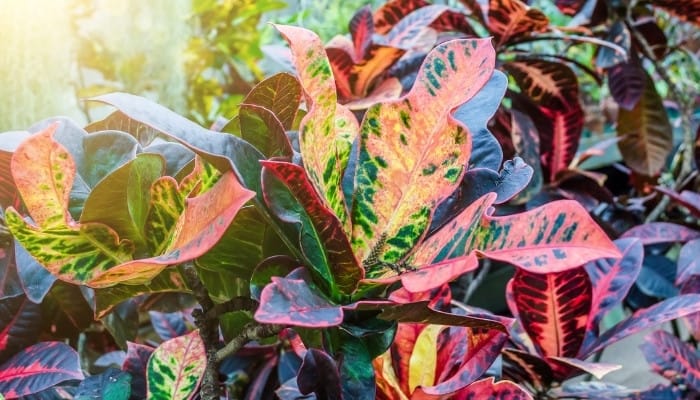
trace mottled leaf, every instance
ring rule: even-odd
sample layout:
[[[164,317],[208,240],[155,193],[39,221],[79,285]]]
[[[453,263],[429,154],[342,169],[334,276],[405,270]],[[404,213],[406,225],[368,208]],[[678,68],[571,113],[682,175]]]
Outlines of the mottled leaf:
[[[136,260],[118,265],[94,277],[88,284],[94,287],[101,287],[110,286],[120,282],[127,281],[134,284],[143,284],[149,281],[168,266],[178,264],[199,257],[215,245],[224,233],[240,208],[254,196],[253,192],[243,188],[231,172],[226,172],[210,190],[199,196],[187,199],[184,212],[178,223],[178,234],[170,247],[161,255],[146,259]]]
[[[508,291],[512,291],[514,302],[521,324],[528,334],[537,350],[542,356],[567,357],[576,357],[583,341],[591,307],[592,288],[590,279],[583,268],[577,268],[566,271],[555,273],[538,274],[529,272],[525,270],[518,270],[508,285]]]
[[[607,69],[628,61],[627,53],[620,53],[618,49],[607,46],[600,46],[598,49],[598,53],[595,62],[595,64],[598,68]],[[621,20],[617,20],[610,27],[607,33],[605,40],[614,44],[629,52],[631,45],[631,36],[629,30]]]
[[[147,382],[146,378],[148,362],[151,355],[155,349],[152,347],[131,342],[127,342],[127,353],[121,369],[129,373],[132,377],[132,383],[131,387],[133,396],[137,398],[146,398],[147,394]]]
[[[358,258],[367,263],[366,270],[369,277],[381,275],[386,269],[380,263],[395,263],[403,259],[424,234],[428,227],[433,207],[452,193],[458,184],[469,156],[470,137],[466,129],[449,114],[452,109],[474,96],[488,80],[493,70],[494,51],[487,39],[450,41],[437,47],[427,57],[415,84],[407,96],[400,101],[372,106],[366,113],[362,124],[359,157],[352,211],[353,226],[352,243]],[[415,115],[411,110],[420,110],[420,115]]]
[[[269,110],[261,106],[243,103],[239,106],[238,123],[240,126],[240,132],[234,132],[257,148],[266,158],[279,157],[292,157],[293,153],[292,147],[283,127],[278,118]]]
[[[519,382],[529,383],[536,391],[547,390],[550,386],[554,379],[553,372],[551,368],[544,359],[526,351],[507,348],[502,353],[504,362],[503,371],[504,377]]]
[[[412,49],[422,42],[423,36],[430,25],[442,14],[448,10],[447,6],[439,5],[427,5],[411,12],[396,23],[386,35],[385,38],[386,44],[389,46],[407,50]],[[434,41],[429,41],[426,46],[428,49],[433,46]]]
[[[520,36],[520,35],[546,31],[549,25],[549,21],[545,15],[537,9],[529,7],[525,2],[518,0],[490,0],[488,8],[488,21],[487,21],[489,32],[495,37],[497,48],[507,43],[512,38]]]
[[[147,390],[149,399],[190,399],[199,383],[206,367],[206,355],[204,345],[198,329],[188,334],[164,342],[153,351],[148,362],[147,373],[147,379],[148,385]]]
[[[152,324],[155,331],[162,340],[169,340],[186,334],[188,330],[185,321],[184,316],[182,312],[166,313],[155,311],[149,311],[148,313]]]
[[[700,232],[684,226],[672,223],[662,222],[653,222],[636,226],[624,232],[621,237],[626,238],[628,237],[637,238],[645,245],[673,242],[684,242],[695,239],[700,238]]]
[[[349,110],[337,104],[336,89],[331,68],[320,39],[312,32],[302,28],[278,25],[277,29],[281,32],[290,45],[294,61],[306,99],[308,111],[300,123],[300,147],[305,167],[315,187],[344,226],[349,222],[341,188],[342,175],[349,158],[351,145],[358,132],[357,121]]]
[[[287,73],[278,73],[258,83],[246,96],[241,104],[250,104],[260,106],[272,112],[286,130],[292,129],[293,123],[301,100],[302,90],[298,80],[293,76]]]
[[[658,330],[645,337],[645,342],[640,345],[645,357],[653,370],[676,383],[686,384],[696,390],[700,390],[700,360],[696,353],[696,349],[666,331]]]
[[[496,382],[492,376],[475,382],[470,385],[456,394],[454,397],[457,400],[478,399],[485,398],[497,400],[531,400],[533,396],[515,383],[510,381],[504,380]]]
[[[555,5],[559,8],[560,11],[566,15],[570,16],[576,14],[583,6],[587,0],[554,0]]]
[[[421,0],[394,0],[384,3],[374,14],[374,22],[375,32],[379,34],[384,34],[388,32],[403,18],[410,13],[429,4],[427,1]]]
[[[628,111],[623,108],[619,109],[617,135],[623,138],[617,143],[624,160],[630,168],[639,173],[648,176],[654,176],[665,166],[667,157],[671,152],[673,145],[672,128],[661,98],[657,92],[653,80],[647,75],[645,79],[644,92],[634,108]]]
[[[618,239],[615,243],[622,255],[619,259],[602,259],[586,263],[585,268],[590,278],[593,289],[590,315],[586,329],[586,342],[594,340],[597,335],[599,325],[605,315],[614,307],[621,303],[634,283],[641,269],[644,252],[642,244],[637,239]]]
[[[348,294],[355,290],[359,281],[363,278],[363,271],[356,260],[347,237],[340,222],[316,194],[311,182],[309,181],[303,168],[294,164],[274,161],[264,161],[263,166],[286,185],[306,212],[313,226],[313,231],[305,232],[305,236],[314,235],[319,242],[318,247],[324,251],[321,265],[315,264],[310,266],[315,270],[329,283],[332,293],[338,290]]]
[[[685,244],[681,249],[678,257],[676,285],[681,285],[692,277],[700,275],[700,259],[698,259],[698,255],[700,255],[700,239],[695,239]]]
[[[579,354],[582,357],[586,357],[600,350],[621,339],[644,329],[694,313],[700,312],[700,294],[686,294],[668,299],[648,308],[636,311],[632,316],[622,321],[603,333],[597,340],[588,346],[583,348]]]
[[[272,283],[268,284],[263,290],[260,297],[260,305],[255,313],[255,320],[261,323],[278,324],[318,328],[335,326],[341,323],[344,315],[341,307],[333,304],[318,295],[312,284],[303,279],[296,279],[272,277]]]
[[[547,357],[547,361],[555,372],[555,379],[561,381],[582,373],[592,375],[597,379],[601,379],[606,375],[611,372],[621,369],[623,365],[583,361],[577,358],[561,357]]]
[[[632,111],[645,91],[646,73],[638,60],[634,56],[631,60],[619,64],[612,67],[606,71],[608,86],[613,97],[618,104],[625,110]]]
[[[349,24],[349,30],[352,38],[352,42],[354,51],[355,59],[362,59],[366,57],[369,46],[372,42],[372,37],[374,33],[374,24],[372,12],[370,6],[366,6],[359,9],[353,16]]]
[[[497,196],[492,193],[481,198],[466,209],[450,223],[446,225],[423,243],[411,259],[412,265],[424,265],[462,256],[475,251],[487,257],[506,262],[535,273],[559,272],[579,266],[594,259],[604,257],[618,257],[619,253],[613,243],[597,225],[578,202],[565,200],[554,202],[523,213],[508,216],[494,217],[486,212]]]
[[[66,344],[59,342],[41,342],[23,350],[5,362],[0,367],[0,393],[9,398],[15,398],[36,393],[65,381],[76,379],[80,380],[84,377],[80,367],[79,354]]]

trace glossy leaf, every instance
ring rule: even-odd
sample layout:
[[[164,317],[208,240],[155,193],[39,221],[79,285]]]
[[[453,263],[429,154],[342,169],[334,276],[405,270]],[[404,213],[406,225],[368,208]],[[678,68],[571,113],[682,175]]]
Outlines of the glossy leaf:
[[[83,379],[83,374],[81,370],[78,353],[66,344],[59,342],[41,342],[23,350],[5,362],[0,367],[0,392],[9,399],[37,393],[67,380]]]
[[[555,380],[562,381],[580,374],[589,374],[597,379],[601,379],[606,375],[611,372],[621,369],[623,365],[583,361],[577,358],[563,357],[547,357],[546,360],[555,371]]]
[[[425,34],[429,26],[442,14],[448,10],[447,6],[439,5],[427,5],[411,12],[395,24],[385,36],[386,44],[392,47],[409,50],[423,44]],[[434,40],[428,39],[426,48],[433,47]]]
[[[549,25],[549,21],[545,15],[540,11],[531,7],[519,0],[490,0],[488,10],[488,24],[489,32],[496,38],[497,48],[507,43],[512,38],[524,34],[546,31]]]
[[[141,123],[130,118],[125,114],[119,111],[115,111],[103,119],[89,124],[84,128],[87,132],[91,133],[103,131],[119,131],[128,133],[138,140],[138,142],[145,145],[151,142],[157,135],[157,131],[148,125]]]
[[[491,318],[461,315],[440,311],[430,306],[428,301],[422,301],[413,303],[402,304],[386,307],[377,317],[382,319],[406,323],[427,323],[439,325],[461,326],[474,328],[493,329],[505,332],[507,328],[502,321],[495,320]]]
[[[508,348],[503,350],[503,355],[504,365],[503,369],[504,377],[520,382],[528,382],[534,389],[539,391],[548,389],[554,380],[553,372],[551,368],[544,359],[526,351]]]
[[[597,334],[599,325],[605,315],[614,307],[621,303],[634,283],[641,270],[644,251],[642,244],[638,240],[630,238],[631,239],[618,239],[615,243],[622,255],[619,259],[602,259],[590,262],[584,266],[593,287],[590,315],[586,330],[586,341],[592,340]]]
[[[292,75],[285,73],[278,73],[258,83],[246,96],[242,103],[255,105],[263,107],[271,112],[279,121],[286,130],[292,129],[293,123],[296,116],[298,107],[301,101],[302,90],[298,80]]]
[[[85,223],[97,222],[105,224],[114,230],[120,238],[130,240],[144,251],[146,247],[145,227],[150,205],[150,189],[152,184],[163,174],[165,165],[162,157],[155,154],[142,154],[118,168],[103,179],[95,186],[86,200],[80,222]]]
[[[76,399],[85,400],[129,400],[131,393],[131,384],[132,378],[130,374],[114,368],[110,368],[105,371],[97,375],[90,376],[83,380],[78,387],[74,396]]]
[[[323,351],[311,348],[307,351],[297,377],[298,390],[303,394],[315,393],[317,399],[341,399],[341,383],[338,370],[332,357]]]
[[[261,106],[250,104],[241,104],[239,108],[238,123],[240,126],[240,132],[234,132],[254,146],[267,158],[276,157],[292,157],[293,150],[284,128],[278,118],[269,110]]]
[[[700,294],[686,294],[665,300],[655,305],[645,309],[638,310],[630,317],[619,323],[603,333],[596,341],[581,350],[580,356],[585,357],[598,351],[621,339],[644,329],[678,318],[691,314],[696,313],[700,311]]]
[[[84,161],[77,163],[79,173],[89,187],[93,188],[106,176],[129,161],[134,159],[141,149],[137,140],[132,136],[126,133],[117,131],[105,131],[94,133],[86,136],[83,140]]]
[[[666,160],[672,149],[673,145],[672,129],[661,98],[657,92],[652,79],[647,75],[645,81],[644,92],[634,108],[630,110],[619,109],[617,135],[623,138],[617,143],[624,160],[630,168],[639,173],[648,176],[654,176],[665,166]]]
[[[630,60],[619,64],[612,67],[606,71],[608,78],[608,86],[613,97],[618,104],[624,109],[628,111],[632,111],[644,93],[645,87],[646,74],[636,57]]]
[[[188,334],[164,342],[156,348],[150,357],[147,370],[148,398],[159,399],[189,399],[194,393],[206,367],[206,358],[205,349],[199,331],[195,330]]]
[[[681,249],[678,258],[678,262],[676,284],[680,285],[687,281],[692,277],[700,275],[700,259],[697,258],[700,253],[700,239],[695,239],[685,244]]]
[[[619,51],[614,48],[606,46],[601,46],[597,49],[598,53],[595,62],[595,64],[598,68],[607,69],[628,61],[628,55]],[[629,30],[621,20],[613,22],[608,31],[605,40],[614,44],[629,52],[631,45],[631,36]]]
[[[68,202],[75,172],[75,163],[65,147],[53,140],[55,125],[25,140],[14,154],[12,163],[13,175],[34,223],[28,223],[12,208],[7,210],[6,223],[15,238],[35,258],[53,274],[68,282],[81,283],[89,280],[100,271],[104,271],[120,263],[130,260],[133,246],[129,241],[119,240],[115,232],[108,227],[99,223],[79,224],[74,221],[68,212]],[[100,243],[99,247],[93,243]]]
[[[14,252],[14,241],[12,241],[5,247],[0,246],[0,301],[10,297],[12,297],[23,294],[24,292],[18,273]],[[4,219],[4,213],[0,209],[0,219]]]
[[[134,397],[141,398],[146,398],[147,394],[147,381],[146,376],[147,372],[148,360],[155,349],[152,347],[131,342],[127,342],[127,354],[122,366],[122,370],[129,373],[132,377],[132,393]]]
[[[697,356],[695,348],[682,341],[678,338],[667,332],[658,330],[645,337],[645,342],[640,346],[644,354],[652,369],[663,376],[671,378],[675,382],[686,384],[696,390],[700,390],[700,358]]]
[[[14,248],[15,260],[17,267],[17,271],[25,293],[30,300],[35,303],[41,303],[52,287],[58,279],[39,263],[15,240]]]
[[[457,400],[476,399],[485,398],[497,400],[531,400],[532,396],[520,386],[513,382],[505,380],[495,382],[494,378],[490,377],[475,382],[456,394],[454,398]]]
[[[366,6],[359,9],[351,19],[349,25],[349,30],[351,35],[355,58],[360,59],[365,58],[368,48],[372,41],[372,37],[374,33],[374,22],[372,12],[370,6]]]
[[[521,324],[528,334],[540,354],[547,357],[576,357],[583,341],[591,307],[592,289],[590,279],[583,268],[577,268],[566,271],[555,273],[538,274],[529,272],[525,270],[518,270],[508,285],[507,291],[511,291]]]
[[[700,238],[700,232],[684,226],[672,223],[662,222],[653,222],[636,226],[623,233],[622,237],[626,238],[629,237],[637,238],[645,245],[673,242],[684,242],[695,239]]]
[[[253,192],[243,188],[231,172],[226,172],[210,190],[199,196],[187,199],[185,210],[178,224],[180,230],[172,244],[163,255],[141,260],[136,260],[122,264],[96,276],[88,283],[94,287],[102,287],[125,281],[136,284],[142,284],[149,281],[168,266],[191,260],[200,256],[210,249],[222,236],[241,207],[254,196]]]
[[[540,155],[540,135],[530,115],[514,108],[510,110],[510,129],[508,139],[511,139],[514,152],[523,159],[525,163],[531,167],[533,171],[531,179],[525,189],[516,196],[515,202],[525,202],[541,191],[544,180],[542,168],[542,163]],[[507,113],[504,117],[507,117]]]
[[[311,266],[330,284],[331,291],[335,293],[336,287],[343,292],[348,294],[355,290],[359,281],[363,278],[363,271],[354,256],[351,246],[340,222],[316,194],[311,182],[309,181],[303,168],[294,164],[274,161],[263,161],[263,166],[287,186],[306,212],[313,226],[313,232],[305,231],[304,236],[315,235],[319,242],[318,247],[324,251],[321,265],[315,264]]]
[[[337,326],[343,321],[343,311],[341,307],[333,304],[318,295],[309,282],[303,279],[272,277],[272,283],[268,284],[263,290],[260,297],[260,305],[255,313],[255,320],[261,323],[278,324],[317,328]]]
[[[182,312],[166,313],[155,311],[148,311],[151,323],[159,337],[164,340],[169,340],[187,334],[187,325],[186,327],[184,316]]]
[[[42,326],[40,305],[34,303],[29,300],[22,294],[6,298],[0,301],[0,363],[7,359],[22,349],[37,341],[40,335]]]
[[[522,213],[509,216],[495,217],[489,215],[486,211],[494,202],[496,194],[488,194],[475,202],[450,223],[446,225],[423,243],[410,260],[413,265],[424,265],[462,256],[475,251],[487,257],[509,263],[534,273],[560,272],[579,266],[594,259],[604,257],[618,257],[619,253],[612,242],[590,217],[580,204],[574,201],[559,201]]]
[[[306,169],[316,189],[344,226],[348,220],[341,187],[342,175],[349,158],[351,145],[358,132],[356,119],[348,109],[337,104],[336,89],[330,65],[319,37],[306,29],[280,25],[276,27],[290,44],[294,61],[307,103],[308,111],[300,123],[300,148]]]
[[[339,367],[343,399],[371,400],[375,399],[376,386],[375,381],[375,372],[372,366],[372,360],[373,356],[368,348],[369,340],[367,337],[358,338],[345,333],[342,337],[341,351],[342,357]],[[388,340],[387,347],[391,343],[391,339]]]
[[[401,261],[427,230],[432,209],[456,188],[469,155],[470,138],[466,129],[449,114],[452,109],[475,95],[488,80],[493,70],[494,51],[487,39],[450,41],[437,47],[427,57],[415,84],[407,96],[398,102],[374,105],[366,112],[361,131],[360,146],[352,213],[353,221],[352,243],[359,260],[368,261],[367,272],[368,277],[381,275],[385,269],[376,262],[395,263]],[[421,110],[420,117],[414,116],[410,110]]]

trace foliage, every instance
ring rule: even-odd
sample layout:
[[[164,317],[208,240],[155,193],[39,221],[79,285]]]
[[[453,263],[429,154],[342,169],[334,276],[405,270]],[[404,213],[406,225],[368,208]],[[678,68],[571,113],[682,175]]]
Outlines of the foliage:
[[[616,37],[602,39],[561,32],[543,12],[518,0],[492,0],[483,8],[468,0],[461,9],[419,1],[389,3],[376,10],[360,9],[350,23],[350,39],[338,37],[326,45],[311,30],[283,25],[275,26],[290,48],[296,75],[280,73],[246,90],[233,118],[207,129],[143,97],[114,92],[91,100],[115,108],[112,114],[83,128],[64,118],[45,120],[25,130],[0,133],[1,228],[0,233],[0,393],[9,399],[27,395],[120,398],[361,398],[642,398],[687,396],[698,390],[694,346],[666,333],[654,333],[643,350],[653,369],[671,379],[669,384],[639,390],[600,382],[566,382],[584,373],[599,378],[618,367],[594,359],[611,344],[651,326],[683,317],[695,339],[699,338],[698,239],[698,203],[692,172],[666,169],[666,153],[671,151],[662,100],[643,67],[644,80],[616,79],[610,89],[622,108],[618,130],[633,129],[644,149],[631,149],[628,138],[617,141],[634,178],[652,182],[659,170],[682,179],[674,187],[654,186],[669,201],[644,225],[588,212],[601,204],[630,213],[602,185],[600,174],[581,167],[613,140],[576,155],[584,119],[576,71],[598,72],[570,55],[538,53],[539,40],[580,41],[600,45],[595,67],[609,74],[651,54]],[[463,276],[468,277],[467,300],[494,267],[513,271],[503,294],[509,311],[480,309],[454,299]],[[592,24],[609,24],[636,32],[627,19],[649,15],[649,4],[628,11],[611,6],[605,19],[580,2],[556,2],[558,8]],[[209,2],[198,4],[209,22],[229,18],[233,9]],[[603,324],[610,311],[624,304],[635,311],[610,327]],[[195,117],[202,123],[224,107],[200,92],[195,98],[217,109]],[[658,259],[677,267],[660,286]],[[676,14],[681,3],[658,4]],[[262,9],[248,5],[254,20]],[[234,24],[221,31],[236,36]]]

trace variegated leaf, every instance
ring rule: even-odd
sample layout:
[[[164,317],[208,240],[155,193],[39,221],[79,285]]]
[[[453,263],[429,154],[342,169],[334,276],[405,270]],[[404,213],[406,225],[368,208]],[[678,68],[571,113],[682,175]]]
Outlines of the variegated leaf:
[[[512,38],[520,35],[546,31],[549,25],[549,19],[540,11],[530,7],[524,2],[519,0],[490,0],[489,4],[488,19],[488,25],[489,31],[496,39],[496,49],[505,44]]]
[[[662,330],[658,330],[645,337],[646,341],[640,346],[646,358],[652,369],[663,376],[668,378],[674,382],[685,384],[696,390],[700,390],[700,359],[696,353],[696,349],[670,333]]]
[[[519,269],[508,285],[508,290],[512,292],[514,306],[518,308],[512,312],[519,316],[521,325],[527,332],[538,352],[544,357],[576,357],[583,341],[591,307],[592,289],[590,280],[583,267],[557,273],[538,274]]]
[[[223,235],[240,208],[256,194],[244,188],[230,170],[224,174],[211,189],[196,197],[185,199],[185,208],[177,223],[176,233],[174,239],[161,255],[149,258],[136,260],[122,264],[96,275],[87,284],[92,287],[106,287],[126,281],[132,284],[146,284],[168,266],[182,263],[199,257],[215,245]]]
[[[147,370],[147,391],[149,399],[189,400],[195,392],[205,370],[207,361],[204,344],[198,330],[185,335],[166,341],[156,348],[149,358]]]
[[[310,232],[304,232],[304,236],[313,236],[320,242],[317,248],[322,249],[321,261],[323,265],[311,265],[329,284],[332,294],[339,290],[347,294],[352,293],[363,276],[363,271],[354,256],[348,239],[339,220],[322,202],[315,192],[302,167],[290,163],[271,161],[263,161],[262,165],[287,186],[308,215],[313,227]]]
[[[351,146],[358,132],[357,120],[347,108],[337,104],[336,88],[330,64],[326,55],[320,38],[310,31],[302,28],[277,25],[278,29],[289,43],[292,51],[293,58],[304,92],[309,111],[300,123],[300,149],[307,172],[318,191],[325,200],[328,207],[332,210],[347,229],[348,216],[341,188],[342,175],[349,159]]]
[[[282,125],[284,129],[291,129],[301,100],[301,87],[297,79],[293,76],[287,73],[278,73],[262,81],[254,87],[247,95],[241,104],[249,104],[263,107],[273,113]]]
[[[471,140],[466,128],[449,114],[454,108],[470,99],[489,79],[494,67],[495,53],[488,39],[455,40],[441,45],[428,55],[410,92],[399,101],[375,105],[366,112],[361,129],[360,147],[352,212],[352,243],[358,258],[365,262],[368,276],[380,275],[385,268],[383,263],[396,263],[403,259],[424,234],[428,227],[432,211],[438,203],[451,194],[458,184],[469,156]]]
[[[533,398],[531,394],[514,382],[506,380],[495,381],[493,377],[489,377],[475,382],[454,395],[454,400],[482,399],[505,400],[532,400]]]
[[[603,257],[614,258],[619,256],[619,252],[613,243],[591,218],[583,207],[575,201],[563,200],[550,203],[527,212],[508,216],[495,217],[486,213],[496,198],[495,192],[482,197],[419,246],[408,264],[418,267],[463,256],[475,251],[489,258],[507,262],[534,273],[559,272],[579,266],[594,259]]]
[[[16,240],[36,259],[53,274],[66,281],[80,284],[118,264],[131,260],[133,245],[130,241],[120,240],[112,229],[100,223],[79,224],[74,221],[68,211],[69,196],[76,172],[75,163],[67,150],[53,139],[56,124],[25,140],[14,153],[12,161],[12,170],[15,181],[34,223],[27,222],[12,208],[7,209],[6,223]]]

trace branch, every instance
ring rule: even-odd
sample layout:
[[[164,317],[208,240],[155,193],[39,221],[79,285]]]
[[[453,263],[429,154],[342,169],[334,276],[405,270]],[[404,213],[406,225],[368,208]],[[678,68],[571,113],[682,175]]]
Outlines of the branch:
[[[216,352],[215,357],[216,363],[220,362],[225,358],[236,353],[239,350],[248,342],[275,335],[285,327],[278,325],[262,325],[255,323],[249,323],[244,328],[242,332],[228,343],[222,348]]]
[[[258,302],[251,298],[244,296],[240,296],[231,299],[223,303],[217,304],[205,314],[207,318],[215,318],[223,314],[231,312],[240,311],[250,311],[252,312],[256,310],[258,306]]]

